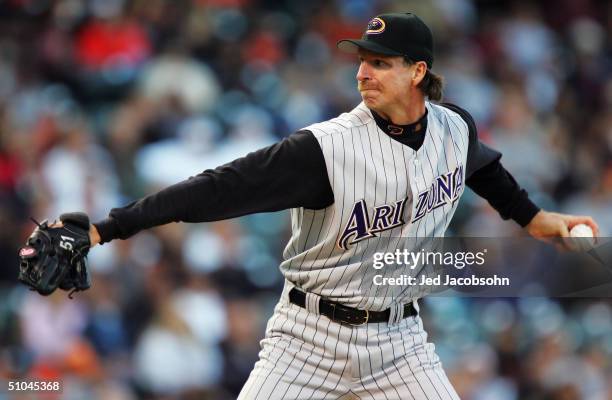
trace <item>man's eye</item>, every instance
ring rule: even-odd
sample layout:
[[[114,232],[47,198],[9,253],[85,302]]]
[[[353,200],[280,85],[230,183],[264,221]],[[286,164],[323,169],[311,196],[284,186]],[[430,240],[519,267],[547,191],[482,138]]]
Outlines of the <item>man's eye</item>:
[[[374,66],[378,67],[382,67],[386,65],[386,63],[384,61],[380,60],[374,60]]]

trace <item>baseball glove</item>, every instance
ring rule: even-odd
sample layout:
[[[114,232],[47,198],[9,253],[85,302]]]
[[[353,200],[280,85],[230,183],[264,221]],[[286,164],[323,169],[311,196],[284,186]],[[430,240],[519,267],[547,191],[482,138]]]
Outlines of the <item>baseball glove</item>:
[[[51,227],[46,220],[41,223],[34,221],[38,226],[27,240],[26,245],[19,250],[20,268],[18,279],[25,284],[42,295],[48,295],[54,292],[58,287],[63,290],[70,291],[69,295],[71,299],[74,292],[88,289],[91,284],[87,264],[87,255],[90,247],[89,230],[89,217],[83,213],[67,213],[60,216],[63,226],[59,227]]]

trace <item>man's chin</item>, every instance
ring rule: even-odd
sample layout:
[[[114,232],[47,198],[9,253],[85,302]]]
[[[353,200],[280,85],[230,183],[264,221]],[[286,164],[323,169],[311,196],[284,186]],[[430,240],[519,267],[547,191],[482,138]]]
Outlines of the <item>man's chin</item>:
[[[362,93],[362,99],[365,104],[369,106],[373,105],[377,102],[376,101],[375,97],[364,95]]]
[[[364,103],[368,108],[376,110],[377,102],[375,98],[366,96],[362,96],[362,99]]]

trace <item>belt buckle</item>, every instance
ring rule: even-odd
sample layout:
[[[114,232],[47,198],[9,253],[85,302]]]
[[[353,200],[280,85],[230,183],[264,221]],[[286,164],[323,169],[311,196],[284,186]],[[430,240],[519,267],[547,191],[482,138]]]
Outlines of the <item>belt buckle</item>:
[[[354,326],[360,326],[364,325],[368,322],[369,318],[369,312],[368,310],[364,310],[366,313],[365,319],[362,322],[356,323],[349,322],[349,325]]]
[[[368,322],[369,318],[369,312],[368,310],[364,310],[366,313],[365,319],[363,321],[359,322],[353,322],[348,320],[342,319],[337,319],[335,313],[338,305],[332,302],[330,305],[332,308],[332,312],[331,319],[336,322],[346,323],[347,324],[351,326],[359,326],[364,325]]]

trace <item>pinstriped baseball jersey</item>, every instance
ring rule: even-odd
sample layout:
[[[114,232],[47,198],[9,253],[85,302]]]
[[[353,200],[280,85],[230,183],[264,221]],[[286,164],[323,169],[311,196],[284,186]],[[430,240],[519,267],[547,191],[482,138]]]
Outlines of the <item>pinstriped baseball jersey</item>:
[[[394,251],[398,242],[393,240],[380,241],[375,238],[412,238],[412,246],[418,250],[425,238],[443,236],[455,211],[464,187],[469,138],[468,126],[458,114],[444,107],[426,102],[428,117],[424,143],[417,151],[393,139],[379,128],[369,109],[362,103],[350,112],[333,119],[307,127],[315,136],[322,150],[335,200],[334,204],[318,211],[304,208],[291,209],[292,235],[284,252],[285,261],[279,267],[287,279],[304,290],[353,307],[380,310],[404,303],[420,295],[404,288],[386,288],[382,290],[402,290],[396,293],[363,293],[363,278],[372,264],[370,254],[374,251]]]

